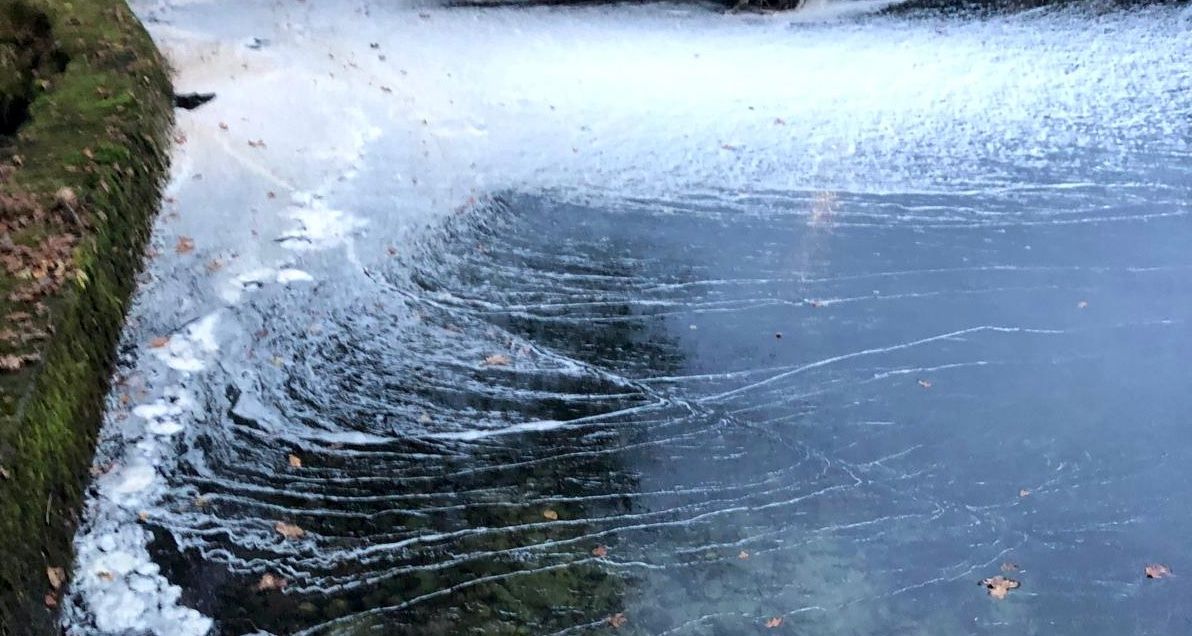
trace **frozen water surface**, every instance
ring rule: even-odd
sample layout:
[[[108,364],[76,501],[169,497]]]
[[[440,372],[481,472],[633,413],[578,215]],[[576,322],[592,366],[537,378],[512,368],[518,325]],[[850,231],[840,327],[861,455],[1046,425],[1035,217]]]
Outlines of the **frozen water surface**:
[[[727,16],[688,6],[480,9],[326,0],[298,2],[139,0],[136,7],[177,68],[180,89],[216,91],[216,101],[180,116],[173,180],[122,350],[64,620],[70,634],[560,634],[613,629],[632,634],[744,634],[767,630],[795,634],[1169,634],[1192,632],[1186,539],[1192,532],[1192,375],[1192,251],[1192,11],[1177,6],[1104,13],[1075,9],[978,20],[850,16],[859,5],[825,4],[798,14]],[[1022,586],[998,601],[975,583],[1012,563]],[[1143,567],[1165,562],[1178,576],[1146,581]]]

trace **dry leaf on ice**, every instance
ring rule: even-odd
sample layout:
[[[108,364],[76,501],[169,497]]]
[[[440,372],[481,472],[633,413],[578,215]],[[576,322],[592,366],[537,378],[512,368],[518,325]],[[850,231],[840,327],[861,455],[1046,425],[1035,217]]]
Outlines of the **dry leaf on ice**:
[[[288,580],[283,577],[277,576],[270,573],[265,573],[260,579],[255,587],[256,591],[283,590],[288,584]]]
[[[1164,564],[1155,563],[1146,565],[1144,570],[1147,579],[1160,579],[1170,575],[1171,573],[1170,569]]]
[[[300,458],[294,454],[290,454],[288,457],[288,463],[291,468],[302,468],[302,462]]]
[[[777,628],[783,624],[784,619],[780,616],[776,616],[769,619],[765,622],[765,627],[771,629]]]
[[[741,550],[738,555],[739,560],[746,560],[750,558],[750,554],[749,552],[745,550]]]
[[[1021,585],[1019,581],[999,575],[984,579],[979,583],[986,588],[990,596],[996,599],[1001,599],[1005,598],[1009,590],[1016,589]]]
[[[157,337],[151,340],[149,344],[150,348],[161,348],[165,347],[169,344],[170,340],[169,336],[164,336],[160,337]]]
[[[485,357],[484,364],[490,366],[505,366],[510,364],[511,360],[508,356],[501,354],[496,354]]]
[[[275,525],[275,530],[284,537],[288,539],[295,539],[303,537],[305,535],[305,531],[299,526],[279,521]]]
[[[608,552],[607,547],[602,545],[599,545],[592,550],[592,554],[598,558],[602,558],[606,556]]]
[[[194,250],[195,244],[192,238],[185,236],[180,236],[177,241],[175,248],[176,253],[181,254],[189,253]]]

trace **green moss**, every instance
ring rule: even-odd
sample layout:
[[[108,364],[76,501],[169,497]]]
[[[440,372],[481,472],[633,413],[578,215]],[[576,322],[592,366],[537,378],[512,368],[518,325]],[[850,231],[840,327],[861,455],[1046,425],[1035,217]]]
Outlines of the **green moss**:
[[[9,476],[0,480],[0,634],[55,633],[53,615],[45,608],[46,566],[70,567],[73,530],[100,419],[114,350],[166,172],[171,89],[164,64],[148,36],[122,0],[5,0],[4,18],[0,18],[0,42],[22,37],[22,21],[41,20],[50,28],[54,49],[43,54],[41,67],[28,73],[36,90],[28,107],[28,119],[5,150],[20,157],[21,166],[1,188],[5,193],[30,195],[47,208],[58,188],[69,187],[77,194],[87,228],[67,227],[46,218],[21,231],[25,238],[69,232],[80,236],[73,263],[80,275],[43,301],[42,313],[5,298],[18,283],[0,272],[0,318],[20,311],[42,316],[54,334],[47,340],[30,344],[42,362],[19,373],[0,376],[0,464]]]

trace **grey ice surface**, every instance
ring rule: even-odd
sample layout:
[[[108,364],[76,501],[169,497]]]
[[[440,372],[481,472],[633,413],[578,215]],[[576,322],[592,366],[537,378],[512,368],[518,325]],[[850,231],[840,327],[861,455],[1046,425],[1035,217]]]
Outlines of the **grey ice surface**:
[[[217,92],[218,100],[180,117],[173,179],[126,337],[78,550],[80,556],[64,619],[70,634],[335,634],[578,633],[611,629],[608,617],[624,613],[624,634],[750,634],[781,617],[774,634],[1190,634],[1187,536],[1192,535],[1192,374],[1192,218],[1192,10],[1176,6],[1107,13],[1072,9],[970,21],[843,16],[847,2],[792,15],[730,16],[678,5],[473,10],[359,1],[254,2],[158,0],[134,3],[179,71],[179,88]],[[1006,565],[1023,585],[999,602],[976,584]],[[1145,580],[1147,563],[1167,563],[1177,576]],[[265,573],[285,582],[285,590],[258,589]]]

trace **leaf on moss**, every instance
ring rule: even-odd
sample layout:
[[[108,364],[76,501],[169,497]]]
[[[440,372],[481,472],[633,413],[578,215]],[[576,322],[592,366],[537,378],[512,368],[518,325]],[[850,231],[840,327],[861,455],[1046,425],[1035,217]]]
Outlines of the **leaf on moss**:
[[[59,567],[46,567],[46,574],[51,588],[56,591],[59,590],[65,581],[65,573],[63,568]]]

